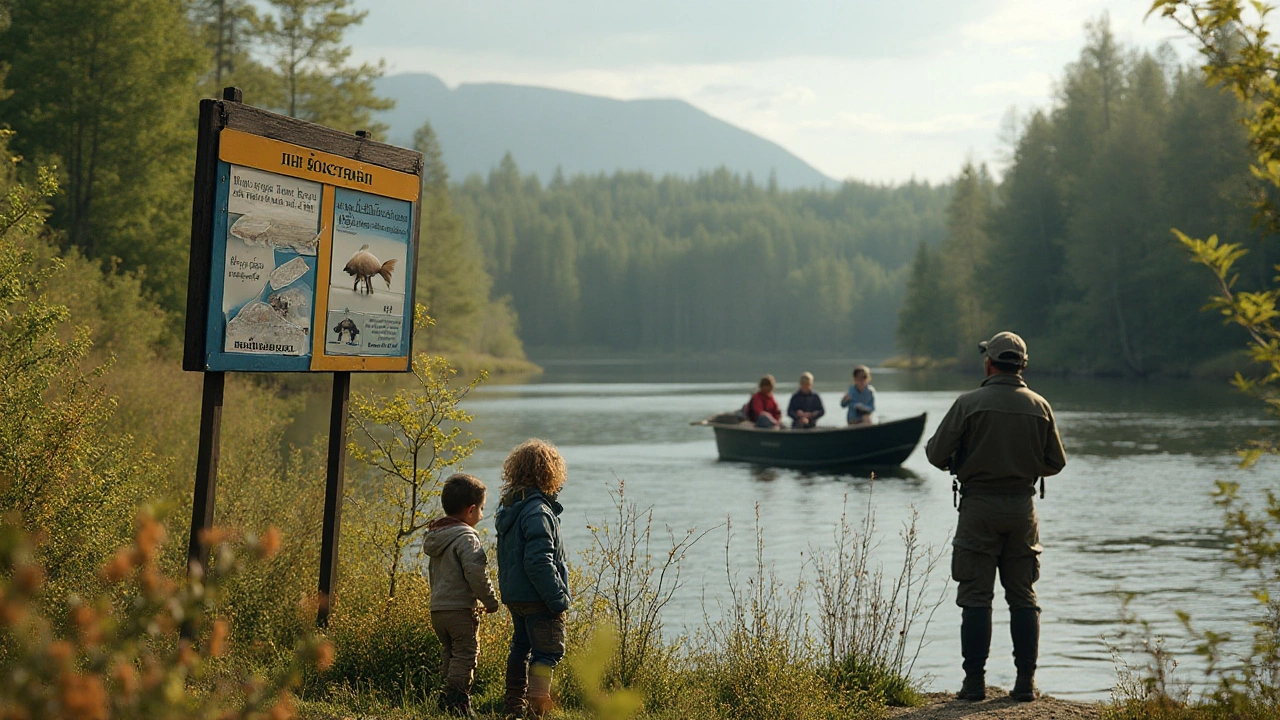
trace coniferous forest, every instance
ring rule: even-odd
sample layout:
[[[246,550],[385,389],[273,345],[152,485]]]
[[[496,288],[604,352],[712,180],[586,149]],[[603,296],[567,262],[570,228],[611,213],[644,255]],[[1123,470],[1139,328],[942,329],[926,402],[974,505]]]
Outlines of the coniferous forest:
[[[897,334],[902,352],[928,358],[969,357],[976,341],[1004,328],[1023,334],[1034,349],[1032,363],[1061,370],[1137,375],[1191,372],[1206,365],[1216,369],[1224,348],[1238,347],[1239,333],[1200,310],[1215,287],[1212,277],[1191,264],[1170,230],[1175,227],[1195,237],[1217,233],[1226,241],[1243,242],[1252,250],[1242,263],[1241,287],[1256,287],[1269,281],[1280,251],[1276,238],[1253,225],[1254,206],[1263,192],[1251,176],[1241,106],[1233,95],[1206,84],[1203,71],[1180,63],[1169,47],[1153,51],[1121,46],[1104,19],[1086,27],[1087,45],[1059,79],[1056,103],[1023,116],[1000,182],[984,166],[966,165],[955,180],[947,215],[946,239],[938,246],[920,245],[910,268]]]
[[[1203,72],[1179,60],[1171,49],[1123,48],[1102,19],[1089,27],[1081,56],[1062,71],[1053,105],[1020,114],[1006,157],[991,165],[968,163],[948,184],[875,185],[849,181],[831,190],[779,190],[772,181],[710,169],[694,179],[638,173],[544,178],[524,174],[509,156],[483,177],[451,178],[428,120],[414,141],[429,157],[419,294],[438,318],[425,340],[430,349],[522,359],[524,344],[543,352],[587,348],[608,352],[795,352],[946,359],[967,354],[975,338],[1010,327],[1034,342],[1040,367],[1127,374],[1182,373],[1218,359],[1231,330],[1197,311],[1210,287],[1172,241],[1171,227],[1251,242],[1244,281],[1263,282],[1280,249],[1251,223],[1256,197],[1237,99],[1205,84]],[[29,161],[56,165],[63,192],[54,197],[50,221],[61,247],[138,277],[147,296],[179,326],[185,280],[195,101],[225,85],[240,84],[253,104],[345,129],[381,129],[373,114],[390,104],[371,90],[379,65],[349,66],[341,35],[361,14],[314,0],[278,0],[266,5],[208,0],[183,9],[162,0],[87,3],[42,0],[14,4],[0,43],[0,60],[9,66],[0,112],[15,133],[11,146]]]
[[[620,351],[728,351],[840,353],[856,348],[886,351],[891,347],[906,266],[918,244],[938,245],[943,236],[948,189],[921,183],[887,187],[848,182],[835,191],[786,191],[720,170],[689,179],[630,173],[568,179],[558,176],[545,185],[535,176],[523,176],[509,157],[485,179],[472,176],[457,189],[459,205],[474,229],[499,292],[509,294],[520,317],[521,339],[534,346],[591,346]]]

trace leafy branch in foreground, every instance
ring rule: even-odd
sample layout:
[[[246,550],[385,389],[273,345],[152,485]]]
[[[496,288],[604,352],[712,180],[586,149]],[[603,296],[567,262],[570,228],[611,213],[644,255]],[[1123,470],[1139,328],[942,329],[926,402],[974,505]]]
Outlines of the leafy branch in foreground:
[[[359,526],[364,538],[383,559],[388,578],[388,597],[394,597],[405,552],[436,517],[436,503],[446,471],[467,459],[481,443],[464,428],[473,417],[460,407],[465,397],[488,376],[483,372],[466,383],[455,384],[451,381],[458,372],[444,357],[420,353],[413,358],[411,387],[397,389],[392,396],[358,393],[351,398],[351,418],[361,441],[352,441],[348,447],[353,458],[366,464],[373,472],[373,484],[351,499],[372,521]],[[428,326],[433,323],[419,304],[416,315],[419,326]]]
[[[1262,611],[1249,624],[1253,640],[1238,658],[1229,654],[1230,634],[1195,628],[1188,614],[1179,612],[1179,620],[1197,642],[1196,651],[1206,662],[1206,676],[1215,681],[1209,705],[1189,708],[1238,717],[1272,717],[1280,702],[1280,599],[1271,592],[1280,582],[1280,499],[1272,489],[1263,490],[1265,505],[1258,511],[1240,496],[1240,483],[1219,481],[1214,491],[1215,501],[1223,511],[1225,531],[1232,540],[1229,559],[1239,568],[1258,573],[1252,592]],[[1254,177],[1260,181],[1254,196],[1259,218],[1271,233],[1280,232],[1280,208],[1276,207],[1274,190],[1280,187],[1280,85],[1276,80],[1280,67],[1280,47],[1272,43],[1265,23],[1273,7],[1259,0],[1155,0],[1150,11],[1174,20],[1199,43],[1207,82],[1232,90],[1243,103]],[[1280,276],[1258,289],[1241,289],[1236,264],[1248,251],[1238,243],[1222,243],[1216,235],[1200,240],[1175,229],[1174,233],[1194,261],[1211,270],[1219,287],[1205,309],[1219,312],[1226,323],[1238,326],[1247,332],[1250,358],[1261,368],[1260,378],[1248,378],[1237,372],[1233,384],[1262,400],[1271,414],[1280,418],[1280,309]],[[1168,678],[1160,675],[1157,683],[1145,682],[1142,696],[1120,702],[1117,713],[1185,706],[1185,698],[1173,697],[1167,692]],[[1243,467],[1255,464],[1265,454],[1280,451],[1272,437],[1256,440],[1240,451]],[[1149,652],[1158,667],[1171,669],[1170,658],[1157,646],[1158,653]]]
[[[1248,333],[1250,340],[1249,354],[1254,363],[1263,369],[1262,377],[1251,379],[1238,372],[1232,382],[1240,389],[1260,398],[1273,414],[1280,414],[1280,393],[1275,386],[1280,378],[1280,328],[1276,325],[1280,317],[1280,285],[1253,291],[1237,289],[1238,275],[1233,269],[1236,262],[1249,251],[1236,243],[1221,243],[1216,235],[1204,240],[1192,238],[1175,229],[1174,233],[1191,254],[1193,261],[1205,266],[1213,273],[1219,284],[1219,293],[1211,298],[1205,309],[1218,311],[1227,323],[1240,326]],[[1274,440],[1254,441],[1243,453],[1245,466],[1251,465],[1266,452],[1276,452]],[[1280,264],[1275,269],[1280,272]]]
[[[132,544],[119,550],[100,572],[110,589],[97,599],[70,594],[60,598],[46,598],[45,570],[35,557],[32,539],[11,522],[0,524],[0,694],[0,717],[39,720],[46,718],[203,718],[223,720],[284,719],[294,717],[291,689],[298,684],[304,666],[325,667],[333,660],[331,645],[309,634],[299,638],[289,666],[268,676],[229,670],[222,660],[230,644],[228,622],[216,618],[220,584],[243,568],[237,552],[227,541],[228,533],[215,529],[207,539],[216,546],[210,575],[194,575],[188,583],[178,583],[160,573],[156,562],[165,539],[163,527],[148,514],[140,515]],[[281,544],[278,531],[270,530],[245,542],[247,552],[262,559],[273,555]],[[55,617],[48,608],[63,608],[66,618]]]

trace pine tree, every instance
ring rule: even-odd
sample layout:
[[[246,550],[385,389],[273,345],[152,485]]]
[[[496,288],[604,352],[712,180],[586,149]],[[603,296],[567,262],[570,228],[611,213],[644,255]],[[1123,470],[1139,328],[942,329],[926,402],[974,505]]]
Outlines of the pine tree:
[[[180,308],[185,296],[191,146],[194,142],[194,87],[200,60],[199,45],[178,3],[167,0],[25,0],[10,4],[11,24],[0,38],[0,62],[8,64],[12,96],[0,103],[0,112],[18,132],[16,146],[24,154],[41,162],[56,163],[64,193],[55,199],[51,225],[64,232],[66,241],[93,257],[120,258],[125,269],[143,270],[148,289],[171,311]]]
[[[251,45],[253,38],[253,30],[259,21],[254,8],[248,0],[193,0],[190,5],[189,13],[208,54],[209,64],[204,83],[212,94],[226,85],[233,85],[240,76],[252,77],[264,69],[251,57]]]
[[[938,310],[951,313],[957,332],[956,344],[953,354],[959,356],[967,352],[976,339],[992,335],[993,313],[985,293],[990,245],[988,227],[995,187],[985,165],[977,166],[970,162],[965,164],[956,180],[947,213],[948,235],[941,248],[941,260],[945,267],[944,281],[955,305]]]
[[[265,0],[269,10],[260,18],[254,31],[255,37],[269,58],[270,81],[260,88],[248,87],[246,91],[252,91],[254,102],[291,116],[348,131],[365,130],[379,137],[386,132],[386,125],[372,122],[372,112],[393,108],[394,102],[376,96],[372,81],[382,75],[385,63],[349,65],[350,47],[341,44],[347,29],[362,22],[367,13],[351,11],[352,0]]]
[[[957,325],[948,310],[955,305],[950,286],[946,283],[939,253],[920,242],[910,268],[905,288],[905,295],[898,313],[897,337],[900,346],[909,356],[938,359],[952,357],[959,342]]]
[[[415,133],[414,146],[425,158],[419,243],[418,301],[426,305],[436,323],[427,334],[427,348],[433,350],[460,350],[468,344],[488,300],[491,281],[483,269],[481,253],[452,206],[448,184],[448,174],[437,138],[428,122]]]
[[[991,232],[992,246],[984,285],[986,299],[997,312],[1000,327],[1016,328],[1030,340],[1053,337],[1057,331],[1055,322],[1065,280],[1062,270],[1067,218],[1064,204],[1062,171],[1056,144],[1057,140],[1052,120],[1041,111],[1031,114],[1016,144],[1012,164],[1007,171],[1001,189],[1002,204],[992,213]]]

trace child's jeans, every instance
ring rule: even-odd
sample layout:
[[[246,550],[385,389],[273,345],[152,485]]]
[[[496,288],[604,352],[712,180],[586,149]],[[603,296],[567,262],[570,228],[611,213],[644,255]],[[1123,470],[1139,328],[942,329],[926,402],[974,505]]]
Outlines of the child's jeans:
[[[506,671],[506,711],[517,715],[523,711],[528,684],[529,664],[536,664],[552,668],[562,659],[565,652],[565,625],[564,614],[550,612],[544,603],[508,603],[513,623],[513,636]]]
[[[474,671],[477,665],[479,609],[459,608],[435,611],[431,613],[432,626],[441,644],[442,666],[441,673],[448,685],[465,694],[470,694]]]

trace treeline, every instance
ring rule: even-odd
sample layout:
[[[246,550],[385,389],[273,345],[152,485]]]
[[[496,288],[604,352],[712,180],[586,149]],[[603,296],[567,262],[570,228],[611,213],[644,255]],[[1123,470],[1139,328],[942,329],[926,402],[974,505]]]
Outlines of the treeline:
[[[386,128],[373,121],[373,112],[390,108],[393,102],[375,95],[372,81],[382,74],[382,64],[352,65],[343,34],[365,18],[349,0],[14,0],[0,4],[0,66],[9,68],[0,98],[0,128],[13,129],[12,149],[32,164],[54,167],[62,191],[51,199],[52,210],[46,231],[63,252],[75,251],[120,273],[138,276],[147,297],[170,316],[164,343],[173,344],[185,307],[197,102],[232,84],[243,89],[247,103],[347,131],[368,130],[376,136]],[[422,243],[424,254],[463,248],[449,263],[422,262],[419,293],[430,300],[442,297],[441,288],[455,288],[437,326],[422,335],[428,349],[496,354],[508,358],[524,358],[509,305],[488,300],[489,279],[481,263],[463,261],[468,241],[450,208],[448,180],[432,137],[423,146],[436,160],[428,165]]]
[[[1120,46],[1105,18],[1087,27],[1087,43],[1078,60],[1065,68],[1054,107],[1034,112],[1022,122],[1003,181],[996,183],[984,167],[966,166],[957,179],[947,214],[947,237],[939,247],[920,246],[912,263],[897,335],[903,350],[918,357],[972,357],[976,341],[1008,328],[1029,339],[1032,363],[1061,370],[1135,374],[1192,372],[1240,341],[1212,315],[1199,312],[1214,288],[1212,278],[1191,264],[1170,231],[1175,227],[1196,237],[1219,233],[1224,240],[1247,241],[1251,248],[1241,282],[1252,285],[1267,281],[1280,254],[1275,239],[1253,228],[1251,202],[1259,190],[1251,177],[1240,106],[1232,95],[1206,85],[1203,72],[1181,65],[1167,47],[1154,53]]]
[[[254,104],[352,131],[370,124],[372,111],[390,106],[373,94],[371,81],[381,72],[375,66],[346,67],[349,51],[341,42],[344,30],[364,17],[350,9],[350,0],[271,0],[256,4],[241,0],[15,0],[0,5],[0,63],[8,67],[7,90],[0,98],[0,123],[16,131],[13,148],[34,163],[56,166],[63,191],[54,198],[50,227],[61,235],[60,244],[141,274],[148,294],[170,313],[184,309],[197,99],[214,95],[222,84],[239,83]]]
[[[537,347],[592,347],[614,351],[877,352],[891,348],[906,270],[916,246],[941,242],[950,188],[912,182],[895,188],[850,182],[833,191],[780,191],[773,182],[734,175],[723,169],[689,179],[630,172],[567,179],[558,174],[547,183],[523,174],[509,156],[485,178],[473,176],[454,189],[459,209],[474,229],[498,295],[509,295],[519,316],[522,341]]]

